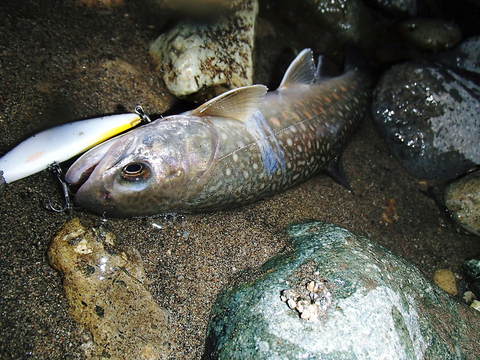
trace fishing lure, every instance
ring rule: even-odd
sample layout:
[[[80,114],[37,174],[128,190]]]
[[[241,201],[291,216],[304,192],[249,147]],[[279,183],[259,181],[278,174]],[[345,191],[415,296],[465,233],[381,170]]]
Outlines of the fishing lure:
[[[0,173],[3,172],[3,182],[10,183],[46,169],[52,164],[62,162],[71,158],[120,133],[132,128],[141,122],[144,112],[106,116],[78,121],[54,127],[41,132],[23,141],[10,151],[0,158]]]

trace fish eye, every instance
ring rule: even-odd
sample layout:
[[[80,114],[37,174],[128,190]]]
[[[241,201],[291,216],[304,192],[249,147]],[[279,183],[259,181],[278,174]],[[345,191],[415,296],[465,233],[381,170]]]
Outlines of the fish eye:
[[[121,175],[123,179],[130,181],[136,181],[143,180],[149,177],[150,175],[150,168],[145,163],[139,162],[131,162],[126,165],[122,168],[122,172]]]

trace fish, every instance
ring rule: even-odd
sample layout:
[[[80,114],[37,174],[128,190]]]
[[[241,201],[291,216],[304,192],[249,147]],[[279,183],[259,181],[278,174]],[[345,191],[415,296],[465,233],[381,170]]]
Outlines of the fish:
[[[343,74],[335,77],[325,77],[321,72],[321,56],[316,69],[312,49],[303,49],[289,66],[277,90],[268,92],[264,85],[251,85],[230,90],[187,112],[158,119],[98,146],[82,156],[68,169],[65,179],[76,192],[75,201],[78,206],[95,213],[112,217],[139,217],[171,212],[191,213],[206,212],[245,205],[283,191],[304,181],[325,168],[338,157],[345,143],[366,112],[371,92],[371,75],[360,67],[351,66],[346,68]]]
[[[132,128],[141,122],[141,115],[134,113],[126,113],[81,120],[56,126],[29,137],[0,158],[0,183],[10,183],[44,170],[54,163],[60,163],[73,157],[120,133]]]

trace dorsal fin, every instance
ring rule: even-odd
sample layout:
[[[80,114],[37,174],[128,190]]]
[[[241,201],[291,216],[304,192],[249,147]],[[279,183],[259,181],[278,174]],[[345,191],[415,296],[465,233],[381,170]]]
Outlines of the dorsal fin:
[[[292,62],[288,68],[285,74],[279,87],[279,89],[288,87],[294,84],[310,84],[314,82],[316,69],[314,63],[312,50],[307,48],[301,51],[298,55]]]
[[[208,116],[223,117],[236,119],[241,121],[245,121],[257,110],[267,91],[267,87],[263,85],[252,85],[234,89],[226,92],[206,102],[190,112],[191,115],[203,117]]]

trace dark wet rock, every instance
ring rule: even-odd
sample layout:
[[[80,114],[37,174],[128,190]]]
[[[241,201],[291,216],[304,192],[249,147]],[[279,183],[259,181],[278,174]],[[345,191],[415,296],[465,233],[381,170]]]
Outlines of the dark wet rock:
[[[475,258],[469,259],[464,262],[462,267],[465,275],[468,282],[468,286],[469,290],[475,294],[476,299],[480,299],[480,258]]]
[[[258,10],[257,0],[243,0],[238,10],[230,15],[221,17],[212,22],[201,23],[192,21],[183,21],[170,31],[159,36],[150,47],[150,53],[157,64],[167,87],[172,94],[179,97],[183,97],[197,93],[197,101],[208,99],[228,89],[252,84],[253,68],[252,54],[254,45],[254,35],[255,21]]]
[[[452,179],[464,173],[475,165],[480,163],[480,148],[478,144],[480,136],[480,81],[474,77],[466,77],[463,73],[438,65],[415,63],[406,63],[394,66],[384,74],[375,91],[373,103],[373,116],[392,153],[397,157],[408,171],[417,178],[443,180]]]
[[[379,8],[393,15],[415,15],[417,11],[417,0],[371,0],[367,1],[374,6]]]
[[[445,204],[454,220],[466,230],[472,233],[480,236],[480,171],[475,172],[467,175],[453,182],[446,188],[445,195]]]
[[[369,9],[360,0],[305,0],[306,5],[312,10],[314,15],[319,21],[319,26],[334,32],[337,38],[344,42],[354,43],[363,46],[371,45],[378,36],[375,35],[375,20],[373,15]]]
[[[88,229],[80,224],[79,219],[75,218],[64,225],[52,242],[49,251],[49,258],[51,265],[63,274],[63,284],[70,307],[70,315],[89,332],[92,337],[82,345],[87,359],[109,358],[120,359],[137,359],[154,360],[167,359],[171,353],[174,340],[170,333],[167,312],[159,307],[148,290],[146,277],[141,259],[137,251],[123,252],[115,248],[115,236],[100,229]]]
[[[213,309],[208,331],[205,359],[297,359],[301,358],[320,359],[475,359],[478,354],[478,343],[480,339],[480,315],[452,298],[425,279],[415,267],[380,246],[337,226],[316,221],[289,227],[293,250],[273,258],[256,271],[243,274],[235,284],[220,294]]]
[[[455,48],[448,52],[441,54],[438,58],[439,61],[450,66],[456,67],[470,71],[480,73],[480,36],[475,36],[477,37],[472,37],[464,41]]]
[[[459,43],[462,37],[460,29],[456,24],[437,19],[417,18],[403,21],[397,26],[403,38],[412,45],[420,50],[433,51],[437,51],[449,49]]]

